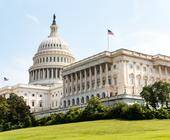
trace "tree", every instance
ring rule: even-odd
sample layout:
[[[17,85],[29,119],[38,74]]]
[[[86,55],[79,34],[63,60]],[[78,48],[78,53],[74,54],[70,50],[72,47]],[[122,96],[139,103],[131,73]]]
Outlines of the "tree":
[[[7,102],[6,98],[5,98],[1,96],[0,97],[0,124],[2,127],[3,123],[5,123],[7,118],[6,117],[8,113],[9,109],[9,106]]]
[[[88,103],[85,109],[83,110],[82,117],[83,120],[89,120],[100,119],[104,117],[103,115],[105,114],[104,112],[106,111],[106,107],[102,104],[101,100],[97,97],[92,97],[88,102]]]
[[[7,100],[7,102],[9,106],[9,112],[7,118],[8,118],[8,122],[10,122],[12,127],[13,126],[17,128],[24,127],[26,127],[31,126],[32,122],[32,119],[33,117],[30,112],[29,107],[29,105],[28,107],[23,99],[23,97],[20,97],[15,94],[11,93],[13,94],[10,94],[10,96]]]
[[[144,100],[145,98],[146,104],[151,106],[155,109],[161,105],[163,107],[165,105],[167,106],[169,101],[170,85],[170,84],[165,82],[159,81],[160,82],[155,82],[153,85],[145,86],[140,94],[142,98],[143,96]]]

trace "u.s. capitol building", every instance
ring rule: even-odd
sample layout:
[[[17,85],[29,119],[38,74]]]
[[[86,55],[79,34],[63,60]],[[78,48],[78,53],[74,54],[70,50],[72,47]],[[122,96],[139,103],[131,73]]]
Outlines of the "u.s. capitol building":
[[[11,92],[24,97],[25,102],[29,105],[32,112],[55,112],[68,109],[72,107],[80,106],[79,107],[85,106],[89,99],[95,96],[99,97],[106,105],[112,104],[116,102],[121,101],[131,104],[135,102],[143,102],[142,98],[139,96],[143,86],[153,83],[160,80],[170,82],[170,57],[162,55],[149,55],[125,49],[120,49],[113,52],[105,51],[89,57],[79,61],[75,61],[75,59],[69,48],[67,43],[62,40],[59,36],[54,14],[52,25],[50,26],[51,30],[50,34],[47,39],[43,40],[40,44],[37,52],[33,58],[33,65],[29,69],[29,84],[20,84],[13,86],[4,87],[0,89],[0,95],[8,97]]]

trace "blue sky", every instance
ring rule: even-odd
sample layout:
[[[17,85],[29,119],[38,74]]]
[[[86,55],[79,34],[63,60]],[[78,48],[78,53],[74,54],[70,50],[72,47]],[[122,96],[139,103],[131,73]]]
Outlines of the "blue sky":
[[[56,20],[59,27],[59,34],[69,45],[73,53],[78,60],[100,52],[106,50],[107,46],[107,27],[114,32],[115,36],[110,38],[110,50],[113,51],[120,48],[124,48],[151,54],[160,54],[170,55],[170,7],[169,9],[170,1],[168,0],[0,0],[0,75],[0,87],[6,85],[12,85],[18,83],[28,83],[28,69],[32,64],[32,57],[36,52],[41,41],[49,35],[50,28],[49,27],[52,21],[52,16],[54,12],[56,15]],[[9,78],[9,82],[3,82],[3,77],[5,76]]]

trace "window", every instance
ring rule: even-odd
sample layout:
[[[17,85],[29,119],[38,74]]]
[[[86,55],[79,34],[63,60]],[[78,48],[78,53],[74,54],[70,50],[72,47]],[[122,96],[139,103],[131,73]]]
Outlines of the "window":
[[[86,102],[90,101],[89,100],[89,96],[86,96]]]
[[[147,86],[148,79],[146,77],[144,80],[145,86]]]
[[[118,78],[114,77],[114,85],[117,85],[117,79]]]
[[[111,77],[109,75],[108,80],[109,85],[113,84],[112,83]]]
[[[133,67],[133,65],[131,64],[129,64],[130,69],[134,68]]]
[[[32,94],[33,98],[35,95],[36,94]]]
[[[32,101],[32,105],[34,108],[34,101]]]
[[[138,65],[136,66],[137,70],[140,70],[140,66]]]
[[[81,103],[84,104],[84,97],[81,98]]]
[[[40,96],[41,97],[42,97],[41,93]]]
[[[72,100],[72,104],[74,107],[75,103],[75,100],[73,98]]]
[[[143,67],[143,70],[146,71],[146,67]]]
[[[42,101],[40,101],[39,106],[40,107],[42,107]]]
[[[102,98],[105,98],[106,96],[104,91],[102,94]]]
[[[116,69],[116,65],[114,65],[113,68]]]
[[[56,107],[57,105],[57,100],[56,102]]]
[[[139,87],[141,84],[141,77],[139,76],[137,76],[137,83]]]
[[[132,86],[134,83],[134,75],[132,74],[129,75],[130,83]]]

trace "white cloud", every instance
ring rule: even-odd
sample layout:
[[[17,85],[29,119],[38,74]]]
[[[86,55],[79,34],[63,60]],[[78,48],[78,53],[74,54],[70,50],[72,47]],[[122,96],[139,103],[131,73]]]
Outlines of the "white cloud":
[[[35,23],[38,24],[40,23],[38,18],[35,16],[28,14],[26,14],[26,17]]]

